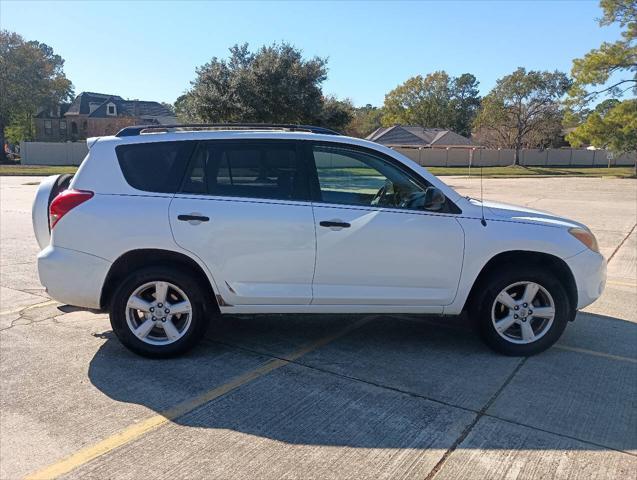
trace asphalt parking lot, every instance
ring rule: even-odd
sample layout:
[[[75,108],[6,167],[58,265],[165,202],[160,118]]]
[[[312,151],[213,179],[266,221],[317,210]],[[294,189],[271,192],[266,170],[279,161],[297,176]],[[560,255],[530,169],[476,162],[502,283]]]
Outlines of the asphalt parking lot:
[[[556,347],[529,359],[500,357],[485,348],[468,327],[469,320],[410,316],[266,316],[226,318],[208,334],[206,342],[185,358],[154,362],[128,353],[113,336],[106,315],[77,310],[50,300],[39,283],[35,267],[36,243],[31,230],[30,208],[38,177],[1,177],[0,182],[0,479],[51,477],[131,479],[262,478],[414,478],[423,479],[490,478],[634,478],[637,463],[637,181],[591,178],[484,179],[484,197],[547,210],[584,222],[592,228],[609,263],[609,281],[603,297],[578,315]],[[446,178],[447,182],[466,195],[479,196],[479,178]]]

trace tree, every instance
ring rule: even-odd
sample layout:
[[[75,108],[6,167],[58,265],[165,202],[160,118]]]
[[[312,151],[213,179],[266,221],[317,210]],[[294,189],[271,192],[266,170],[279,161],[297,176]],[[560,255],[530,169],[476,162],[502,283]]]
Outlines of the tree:
[[[344,130],[354,117],[354,107],[352,103],[349,99],[343,100],[339,100],[333,96],[328,96],[323,98],[320,112],[316,121],[315,122],[317,125],[340,131]]]
[[[420,75],[411,78],[390,92],[386,95],[383,110],[382,123],[387,126],[394,124],[419,125],[429,128],[446,128],[467,136],[471,133],[471,124],[480,103],[478,88],[479,83],[472,74],[464,74],[456,78],[450,77],[445,71],[437,71],[424,77]]]
[[[587,116],[585,120],[566,137],[572,145],[577,146],[585,144],[591,144],[600,148],[605,148],[618,153],[635,151],[637,144],[637,99],[631,99],[620,102],[614,98],[600,104]]]
[[[454,120],[452,130],[467,137],[471,135],[473,121],[479,109],[481,102],[478,89],[479,83],[473,74],[466,73],[452,80],[451,91],[451,105]]]
[[[66,77],[63,71],[64,60],[58,55],[54,54],[53,49],[47,45],[36,41],[25,41],[20,35],[2,29],[0,33],[0,143],[4,145],[6,128],[12,123],[16,122],[21,123],[26,122],[30,126],[33,117],[41,107],[48,108],[55,106],[61,102],[72,98],[73,94],[72,84]],[[0,156],[0,161],[6,161],[3,147]]]
[[[254,53],[249,50],[248,44],[232,46],[228,60],[215,58],[197,70],[197,78],[191,83],[192,88],[176,101],[176,110],[180,118],[197,119],[208,122],[317,123],[327,127],[340,128],[348,123],[351,117],[351,103],[323,95],[321,85],[327,77],[327,60],[319,57],[304,59],[300,50],[286,43],[264,46]]]
[[[582,58],[574,60],[571,74],[574,81],[569,93],[571,104],[583,106],[595,100],[602,94],[607,94],[618,97],[631,90],[637,96],[637,0],[601,0],[600,4],[605,14],[599,21],[601,26],[605,26],[615,23],[619,23],[620,27],[625,28],[621,39],[612,43],[605,42],[597,49],[593,49]],[[590,91],[586,89],[590,86],[598,87]]]
[[[479,137],[494,146],[515,149],[514,165],[519,165],[520,151],[523,147],[533,147],[544,146],[560,133],[563,112],[560,100],[566,93],[572,84],[564,72],[528,71],[521,67],[514,72],[498,80],[494,88],[482,101],[482,105],[473,125],[479,132]]]
[[[174,105],[167,102],[160,102],[161,105],[165,108],[173,115],[175,115],[176,114]]]
[[[201,123],[203,121],[197,114],[193,96],[186,93],[178,97],[175,102],[174,107],[175,113],[179,122],[184,123]]]
[[[353,117],[349,125],[345,128],[345,132],[349,135],[362,138],[366,137],[381,126],[381,119],[383,112],[381,109],[370,104],[366,104],[365,106],[355,109],[353,113]]]
[[[637,137],[635,126],[637,122],[637,105],[635,99],[618,100],[628,92],[637,95],[637,0],[603,0],[599,3],[605,13],[599,22],[601,26],[617,23],[623,28],[621,40],[611,43],[605,42],[597,49],[593,49],[582,58],[573,60],[572,75],[574,80],[567,102],[569,109],[566,121],[577,126],[566,138],[574,146],[591,144],[597,147],[608,148],[618,153],[637,150]],[[610,95],[617,98],[604,101],[591,112],[586,107],[603,95]]]

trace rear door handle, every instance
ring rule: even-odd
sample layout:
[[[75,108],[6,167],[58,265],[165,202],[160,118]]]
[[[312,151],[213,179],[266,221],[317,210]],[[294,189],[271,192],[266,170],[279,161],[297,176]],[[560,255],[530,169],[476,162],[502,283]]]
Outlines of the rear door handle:
[[[195,222],[207,222],[209,221],[209,217],[200,215],[192,214],[182,214],[177,216],[178,220],[182,221]]]
[[[332,220],[330,221],[322,221],[320,222],[320,226],[324,227],[335,228],[348,228],[351,226],[350,223],[340,221]]]

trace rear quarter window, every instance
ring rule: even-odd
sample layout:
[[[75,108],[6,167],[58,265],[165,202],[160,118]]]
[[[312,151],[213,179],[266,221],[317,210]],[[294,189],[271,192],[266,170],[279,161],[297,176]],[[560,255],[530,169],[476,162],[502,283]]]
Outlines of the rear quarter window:
[[[164,193],[175,193],[179,188],[186,166],[196,142],[179,141],[181,142],[163,142],[123,145],[116,147],[116,153],[121,170],[128,184],[135,189],[149,192]]]

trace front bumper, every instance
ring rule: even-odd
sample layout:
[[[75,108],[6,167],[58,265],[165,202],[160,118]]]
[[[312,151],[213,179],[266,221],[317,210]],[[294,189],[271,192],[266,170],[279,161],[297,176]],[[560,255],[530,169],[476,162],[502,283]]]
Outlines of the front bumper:
[[[81,307],[99,309],[102,289],[106,276],[112,263],[99,257],[74,250],[58,247],[48,246],[38,254],[37,261],[40,281],[52,298],[66,304]]]
[[[577,286],[578,300],[577,309],[581,309],[592,303],[600,297],[604,290],[606,283],[606,276],[607,264],[606,260],[602,255],[591,250],[586,250],[578,254],[565,260],[569,266],[573,274]]]

